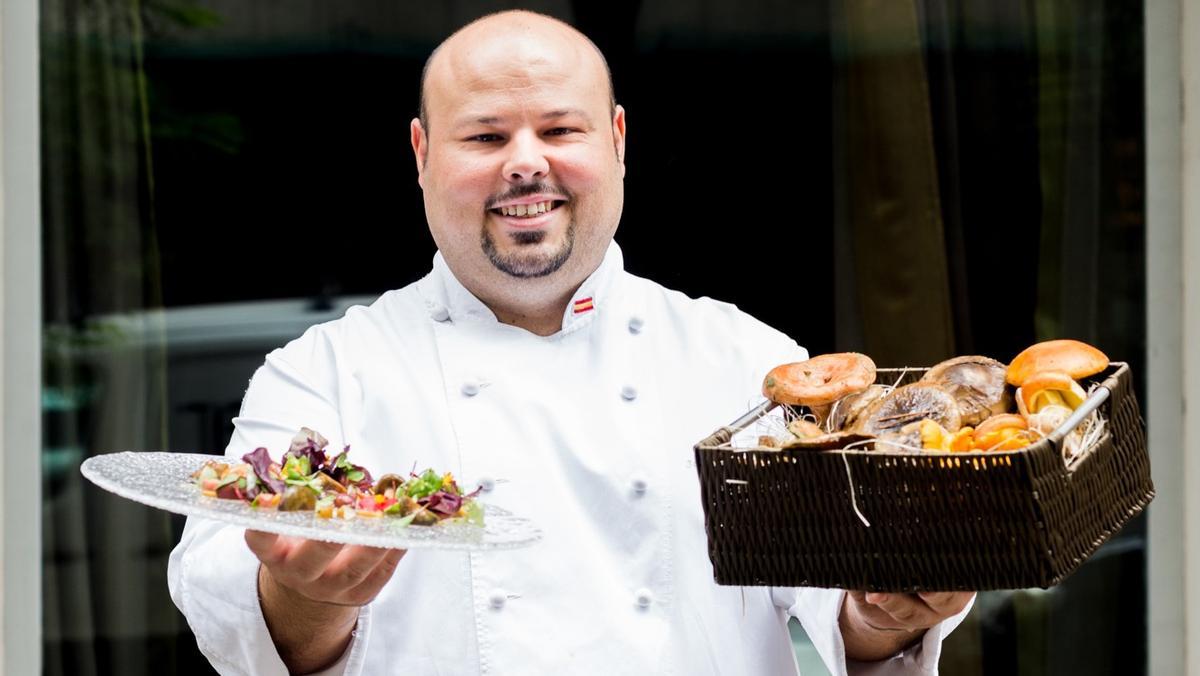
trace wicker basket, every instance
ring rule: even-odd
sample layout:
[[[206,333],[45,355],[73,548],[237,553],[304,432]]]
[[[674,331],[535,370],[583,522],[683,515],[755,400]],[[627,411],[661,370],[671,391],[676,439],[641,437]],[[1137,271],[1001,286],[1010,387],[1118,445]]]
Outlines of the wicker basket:
[[[822,587],[895,592],[1009,589],[1052,586],[1061,582],[1132,517],[1141,512],[1154,496],[1142,422],[1126,364],[1117,363],[1091,380],[1100,383],[1083,407],[1098,408],[1108,424],[1101,438],[1067,467],[1058,449],[1068,426],[1034,445],[1012,452],[932,453],[850,450],[731,450],[726,444],[736,432],[767,410],[764,406],[700,442],[694,450],[701,487],[711,559],[718,584]],[[879,382],[894,382],[900,370],[880,370]],[[900,384],[918,379],[925,369],[908,369]],[[851,484],[856,505],[871,525],[863,524],[851,503]]]

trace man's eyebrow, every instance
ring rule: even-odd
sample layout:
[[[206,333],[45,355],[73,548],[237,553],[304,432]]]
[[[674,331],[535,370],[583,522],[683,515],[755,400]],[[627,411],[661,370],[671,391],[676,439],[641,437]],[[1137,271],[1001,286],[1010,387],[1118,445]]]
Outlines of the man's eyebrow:
[[[573,115],[588,119],[587,113],[581,109],[570,108],[572,109],[561,109],[550,111],[544,114],[540,117],[544,120],[549,120],[556,119]]]
[[[576,108],[568,108],[566,109],[558,109],[546,112],[540,116],[542,120],[553,120],[571,116],[577,116],[587,120],[591,120],[584,110]],[[463,120],[455,125],[456,128],[473,125],[492,126],[496,126],[503,122],[503,118],[499,116],[489,116],[491,115]]]

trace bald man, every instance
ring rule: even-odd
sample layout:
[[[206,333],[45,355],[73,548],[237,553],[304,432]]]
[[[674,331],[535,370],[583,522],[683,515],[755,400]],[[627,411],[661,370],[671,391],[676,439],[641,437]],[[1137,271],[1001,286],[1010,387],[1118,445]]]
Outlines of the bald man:
[[[316,428],[371,469],[432,465],[489,488],[482,500],[537,519],[545,535],[535,547],[509,552],[406,552],[321,543],[191,521],[171,560],[171,593],[196,633],[199,646],[221,673],[614,674],[778,674],[796,671],[785,621],[798,616],[833,673],[934,673],[941,639],[962,619],[971,594],[864,594],[827,590],[718,587],[713,581],[690,446],[757,396],[758,380],[772,365],[808,356],[794,341],[723,303],[691,299],[624,272],[614,235],[622,214],[626,116],[614,101],[608,68],[599,50],[578,31],[554,19],[520,11],[487,16],[451,35],[430,57],[423,77],[421,115],[411,122],[411,139],[429,227],[439,250],[430,275],[274,351],[250,383],[227,453],[235,458],[260,445],[279,450],[300,426]]]

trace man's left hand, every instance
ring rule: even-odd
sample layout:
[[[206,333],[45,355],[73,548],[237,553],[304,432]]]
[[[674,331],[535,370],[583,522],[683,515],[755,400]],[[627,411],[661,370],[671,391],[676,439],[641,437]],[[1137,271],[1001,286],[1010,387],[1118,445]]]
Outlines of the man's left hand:
[[[893,656],[919,640],[927,629],[961,612],[973,598],[973,592],[925,592],[914,594],[850,591],[846,594],[839,621],[848,659],[863,662],[877,661]]]

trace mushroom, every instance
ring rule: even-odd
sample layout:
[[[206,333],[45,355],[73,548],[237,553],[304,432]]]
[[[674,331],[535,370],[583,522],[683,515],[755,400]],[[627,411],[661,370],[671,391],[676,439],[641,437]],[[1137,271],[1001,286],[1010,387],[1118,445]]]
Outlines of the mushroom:
[[[875,364],[868,356],[856,353],[836,353],[817,356],[805,361],[781,365],[771,370],[764,380],[763,393],[769,400],[782,404],[807,406],[811,408],[818,408],[829,405],[848,394],[868,387],[875,380]]]
[[[935,384],[949,394],[957,401],[962,418],[961,424],[974,426],[992,416],[1011,410],[1012,400],[1005,383],[1006,365],[996,360],[982,356],[964,356],[944,361],[929,369],[920,382]]]
[[[389,473],[382,476],[376,481],[373,489],[373,493],[378,494],[384,494],[390,487],[394,491],[404,484],[404,479],[398,475]]]
[[[1035,344],[1024,350],[1013,359],[1006,371],[1007,382],[1015,386],[1022,386],[1026,380],[1039,373],[1047,371],[1062,372],[1077,380],[1098,373],[1110,365],[1107,356],[1098,349],[1080,341],[1070,340],[1052,340]]]
[[[1071,410],[1078,408],[1087,397],[1086,391],[1067,373],[1053,372],[1043,372],[1030,376],[1017,391],[1018,410],[1024,415],[1028,416],[1036,413],[1046,406],[1064,406]]]
[[[317,480],[321,482],[324,487],[334,491],[337,493],[346,493],[347,489],[339,482],[329,475],[322,471],[317,472]]]
[[[825,424],[825,428],[831,431],[836,431],[852,428],[862,413],[874,401],[890,392],[891,388],[885,385],[873,384],[865,389],[849,394],[836,402],[832,406]]]
[[[787,429],[796,437],[801,439],[817,437],[825,434],[819,425],[802,418],[796,418],[787,425]]]
[[[898,387],[890,393],[876,400],[861,414],[852,431],[882,437],[898,433],[903,428],[924,418],[932,419],[950,432],[956,432],[961,426],[961,415],[957,401],[935,383],[920,382]],[[910,445],[921,447],[919,428],[903,432],[904,439],[914,439],[918,442]]]
[[[293,485],[288,487],[284,493],[278,508],[281,511],[299,511],[314,510],[317,500],[317,493],[311,488],[305,485]]]

